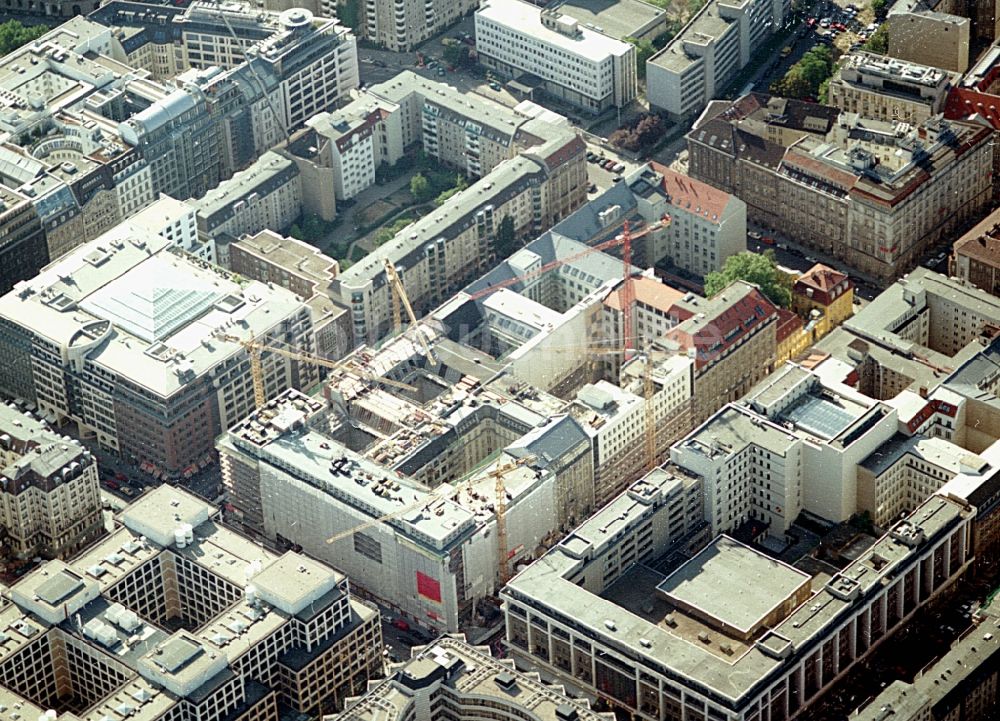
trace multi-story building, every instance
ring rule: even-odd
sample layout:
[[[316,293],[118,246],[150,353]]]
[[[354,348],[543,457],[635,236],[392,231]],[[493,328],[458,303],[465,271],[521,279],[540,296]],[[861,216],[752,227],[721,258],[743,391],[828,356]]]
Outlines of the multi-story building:
[[[5,292],[17,283],[32,277],[48,262],[49,258],[43,229],[36,209],[27,197],[0,185],[0,292]]]
[[[408,52],[414,50],[419,44],[441,32],[464,16],[474,11],[478,4],[475,0],[366,0],[364,7],[364,36],[373,43],[396,52]]]
[[[525,74],[539,79],[541,89],[562,101],[598,114],[611,107],[624,107],[637,96],[636,50],[632,44],[609,36],[578,21],[558,8],[544,9],[521,0],[489,0],[482,4],[475,14],[476,49],[479,62],[507,77],[517,78]]]
[[[786,0],[709,0],[665,47],[647,61],[646,76],[648,98],[651,106],[664,110],[674,119],[688,119],[699,114],[711,99],[720,96],[760,46],[782,27],[791,4]]]
[[[963,280],[994,295],[1000,295],[1000,210],[995,210],[953,243],[950,265],[950,274]]]
[[[101,447],[174,473],[202,459],[213,450],[213,437],[254,407],[248,355],[237,340],[252,337],[313,353],[315,348],[309,307],[289,291],[258,282],[247,283],[174,247],[174,237],[194,233],[194,214],[179,217],[166,233],[140,232],[127,222],[68,254],[31,280],[22,282],[0,300],[0,346],[3,359],[0,385],[7,394],[29,400],[59,421],[74,421],[83,435],[95,437]],[[266,353],[263,361],[264,385],[272,395],[290,386],[309,386],[318,378],[316,368]]]
[[[267,152],[251,165],[218,185],[199,199],[193,199],[187,202],[198,214],[198,230],[216,243],[218,253],[220,247],[244,235],[253,235],[266,229],[287,230],[301,214],[301,178],[297,167],[293,161],[275,152]],[[225,265],[223,254],[219,253],[220,264]]]
[[[946,719],[959,718],[969,721],[989,721],[999,703],[997,675],[1000,670],[1000,636],[987,632],[971,632],[958,641],[942,657],[926,668],[910,683],[896,679],[876,696],[869,699],[850,716],[858,721],[882,721],[890,717],[894,721],[921,721],[925,719]],[[997,602],[993,601],[975,612],[980,629],[995,626],[1000,620],[1000,612]]]
[[[777,310],[763,295],[756,286],[738,280],[709,300],[690,295],[682,301],[691,315],[666,333],[668,346],[688,355],[694,362],[693,394],[695,423],[699,423],[727,403],[740,398],[771,371],[776,356],[777,340],[776,336]]]
[[[78,442],[54,432],[42,421],[6,405],[0,405],[0,476],[3,480],[0,501],[4,539],[1,554],[6,562],[29,559],[39,556],[47,558],[66,558],[98,538],[104,531],[97,465],[95,457]]]
[[[951,0],[902,0],[891,5],[887,20],[890,28],[888,53],[891,57],[959,73],[965,73],[969,66],[971,44],[976,35],[973,22],[964,11],[965,6]],[[981,9],[989,14],[991,8],[995,16],[995,2],[984,2]],[[996,36],[995,28],[990,27],[989,32],[990,39]],[[926,43],[926,37],[934,37],[936,42]]]
[[[690,175],[742,198],[748,205],[748,217],[835,257],[859,271],[884,280],[895,279],[918,263],[924,253],[981,212],[993,197],[993,128],[977,124],[933,118],[917,126],[863,119],[853,113],[841,113],[833,119],[819,106],[751,93],[724,109],[713,107],[688,134]],[[805,130],[785,133],[775,130],[791,121]]]
[[[228,266],[232,271],[250,279],[278,285],[305,299],[312,312],[312,320],[316,341],[316,353],[320,358],[337,359],[343,357],[354,347],[351,321],[347,308],[333,301],[328,294],[329,283],[339,274],[339,263],[307,243],[265,230],[253,236],[246,236],[228,246]]]
[[[828,101],[831,106],[869,118],[891,122],[896,121],[919,124],[944,111],[949,92],[959,79],[959,74],[928,66],[902,61],[895,58],[864,52],[856,52],[848,56],[838,67],[829,83]]]
[[[500,713],[511,717],[530,718],[540,721],[613,721],[614,715],[610,712],[596,713],[586,699],[575,699],[567,695],[561,687],[544,683],[537,673],[518,671],[512,660],[494,660],[488,647],[473,647],[460,637],[443,636],[432,644],[411,651],[411,659],[392,669],[387,679],[371,683],[365,696],[349,700],[345,711],[328,721],[403,721],[408,718],[419,718],[423,721],[443,721],[456,717],[464,719],[492,717]]]
[[[332,405],[290,390],[218,440],[224,478],[237,518],[249,529],[281,542],[293,543],[355,575],[364,592],[415,623],[437,630],[455,631],[463,624],[482,624],[486,606],[477,602],[490,596],[500,583],[495,512],[496,472],[502,476],[507,495],[508,568],[527,559],[560,527],[585,516],[593,506],[592,465],[587,437],[570,417],[549,420],[508,393],[505,398],[487,388],[459,401],[478,380],[467,375],[460,386],[442,387],[429,372],[417,367],[404,381],[441,394],[422,409],[404,397],[375,389],[361,396],[357,372],[337,371],[326,390]],[[404,349],[419,350],[414,342],[402,337],[378,361],[389,360]],[[445,377],[454,371],[442,364]]]
[[[294,552],[276,553],[220,524],[218,509],[180,489],[161,485],[124,510],[112,535],[69,560],[48,562],[13,584],[0,612],[6,627],[24,631],[8,641],[0,654],[0,694],[4,706],[41,718],[50,707],[65,719],[129,717],[140,721],[196,716],[207,721],[226,719],[274,721],[287,712],[312,716],[341,710],[345,698],[358,694],[381,669],[381,638],[378,611],[351,597],[348,578],[321,563]]]
[[[508,645],[514,657],[603,699],[640,720],[666,719],[757,721],[779,718],[809,718],[810,706],[831,686],[906,623],[920,608],[948,590],[965,572],[972,560],[973,508],[941,496],[933,496],[835,575],[815,578],[724,536],[680,566],[672,558],[686,559],[703,544],[691,538],[700,517],[701,489],[676,480],[655,483],[652,477],[636,485],[569,535],[547,554],[515,577],[502,591]],[[719,591],[730,586],[745,589],[740,595]]]
[[[792,309],[804,318],[816,321],[819,337],[824,335],[850,318],[854,312],[854,286],[849,276],[822,264],[818,263],[794,280],[792,288]],[[818,319],[814,311],[819,314]]]
[[[635,196],[639,214],[651,221],[669,214],[670,224],[663,232],[652,235],[647,252],[654,263],[666,259],[675,267],[699,277],[721,270],[727,258],[746,249],[746,204],[738,198],[707,184],[681,174],[655,162],[651,162],[630,176],[624,182]]]

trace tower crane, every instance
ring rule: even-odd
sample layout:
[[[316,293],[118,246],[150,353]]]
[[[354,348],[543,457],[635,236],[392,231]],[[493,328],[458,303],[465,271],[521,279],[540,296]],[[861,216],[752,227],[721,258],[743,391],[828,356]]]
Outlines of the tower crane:
[[[452,493],[458,494],[472,485],[477,480],[478,468],[465,474],[456,482],[460,485],[452,485],[429,494],[419,501],[337,533],[326,539],[326,544],[332,544],[349,537],[358,532],[363,531],[421,508]],[[529,455],[510,463],[502,464],[487,475],[499,478],[501,483],[504,475],[518,467],[534,460],[534,456]],[[498,517],[498,527],[500,522]]]
[[[400,331],[401,321],[399,310],[400,302],[404,306],[412,328],[416,329],[418,322],[401,279],[393,263],[387,257],[383,262],[386,275],[394,295],[393,317],[395,333]],[[424,335],[417,328],[416,334],[422,349],[429,360],[436,362],[434,355]]]
[[[262,351],[272,352],[296,360],[318,366],[336,369],[350,370],[357,373],[365,380],[374,383],[384,384],[413,392],[417,390],[414,386],[396,381],[383,377],[359,372],[341,361],[335,361],[308,353],[277,347],[257,340],[252,336],[248,339],[243,339],[229,334],[220,336],[220,340],[236,343],[243,347],[249,355],[250,361],[254,395],[255,407],[259,409],[265,405],[267,400],[263,377],[261,358]]]
[[[512,463],[497,467],[489,475],[495,478],[495,489],[496,497],[495,508],[498,542],[498,569],[500,586],[506,585],[510,577],[509,570],[509,557],[508,538],[506,522],[506,487],[504,479],[507,473],[524,464],[530,457],[519,459]]]

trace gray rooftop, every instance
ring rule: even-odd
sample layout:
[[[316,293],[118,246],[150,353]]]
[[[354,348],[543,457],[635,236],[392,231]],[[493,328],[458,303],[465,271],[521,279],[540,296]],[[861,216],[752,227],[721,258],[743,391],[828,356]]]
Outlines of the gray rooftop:
[[[726,536],[720,536],[661,582],[657,588],[668,600],[697,610],[718,623],[749,633],[765,621],[768,615],[810,583],[810,576]]]

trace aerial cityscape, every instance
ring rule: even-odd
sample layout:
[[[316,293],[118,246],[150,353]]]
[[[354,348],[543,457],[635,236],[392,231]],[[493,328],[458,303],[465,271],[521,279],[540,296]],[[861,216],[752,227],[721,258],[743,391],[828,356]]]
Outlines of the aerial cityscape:
[[[998,721],[1000,709],[1000,0],[86,0],[0,0],[0,721]]]

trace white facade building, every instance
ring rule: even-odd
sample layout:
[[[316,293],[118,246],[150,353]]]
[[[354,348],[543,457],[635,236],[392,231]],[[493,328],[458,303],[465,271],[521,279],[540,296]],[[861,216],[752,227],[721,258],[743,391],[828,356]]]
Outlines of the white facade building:
[[[749,61],[751,56],[783,23],[790,6],[789,0],[710,0],[671,41],[665,48],[647,61],[647,95],[651,106],[664,109],[672,118],[689,118],[702,110],[708,101],[718,96]]]
[[[556,10],[545,10],[520,0],[488,0],[475,14],[477,52],[481,63],[511,77],[532,74],[544,80],[544,90],[563,100],[597,114],[611,107],[621,107],[630,103],[637,95],[636,55],[634,46],[582,25],[576,20]]]

